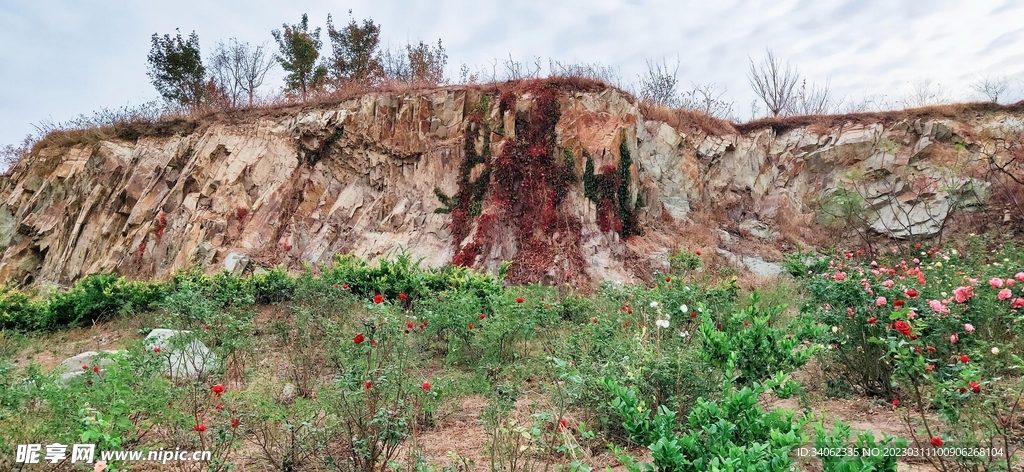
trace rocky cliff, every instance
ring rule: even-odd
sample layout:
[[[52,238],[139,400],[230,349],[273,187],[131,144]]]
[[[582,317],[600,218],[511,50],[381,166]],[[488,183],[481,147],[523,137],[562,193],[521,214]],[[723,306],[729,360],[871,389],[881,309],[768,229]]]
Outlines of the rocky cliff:
[[[587,284],[602,280],[630,280],[665,266],[669,251],[686,246],[697,213],[721,246],[742,237],[771,241],[798,238],[793,228],[811,228],[826,216],[841,216],[845,204],[859,205],[866,225],[897,238],[912,238],[937,234],[953,210],[985,204],[992,184],[992,163],[1011,158],[1009,143],[1024,126],[1024,107],[973,107],[882,115],[857,115],[734,125],[641,106],[619,90],[568,83],[533,81],[486,87],[369,94],[334,104],[214,114],[192,122],[156,124],[140,131],[75,135],[76,139],[48,140],[0,179],[0,282],[66,284],[89,273],[112,272],[158,278],[195,263],[238,270],[276,264],[324,263],[340,252],[372,259],[403,249],[432,266],[453,263],[492,270],[508,259],[510,281]]]

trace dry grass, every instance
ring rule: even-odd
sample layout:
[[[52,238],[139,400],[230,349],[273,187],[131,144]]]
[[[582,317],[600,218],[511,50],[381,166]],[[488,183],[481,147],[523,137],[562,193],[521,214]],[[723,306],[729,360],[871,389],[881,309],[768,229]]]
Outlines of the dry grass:
[[[1014,104],[1002,105],[989,102],[960,103],[930,106],[910,109],[876,112],[851,113],[832,115],[812,115],[777,117],[770,117],[733,125],[738,133],[747,133],[771,127],[777,134],[796,128],[813,126],[817,129],[830,129],[845,124],[869,124],[876,123],[891,124],[896,122],[924,118],[940,118],[963,119],[979,114],[999,112],[1018,113],[1024,112],[1024,100]]]
[[[676,129],[687,130],[698,130],[708,135],[719,136],[737,133],[733,123],[700,112],[683,108],[672,108],[647,101],[642,101],[637,104],[646,118],[665,122]]]

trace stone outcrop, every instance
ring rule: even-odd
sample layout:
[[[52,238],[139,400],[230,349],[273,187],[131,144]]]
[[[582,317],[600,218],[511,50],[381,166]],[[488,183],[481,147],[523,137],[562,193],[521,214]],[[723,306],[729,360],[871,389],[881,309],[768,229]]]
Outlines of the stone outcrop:
[[[998,138],[1020,134],[1024,112],[999,109],[962,117],[916,115],[841,119],[783,128],[769,124],[715,134],[689,123],[670,123],[645,114],[632,98],[615,89],[578,89],[562,84],[530,82],[487,88],[450,88],[415,92],[369,94],[335,104],[210,116],[175,131],[43,146],[0,178],[0,282],[67,284],[90,273],[109,272],[160,278],[197,262],[212,270],[327,263],[338,253],[349,253],[372,260],[404,249],[430,267],[454,262],[492,271],[510,259],[515,281],[580,283],[640,278],[659,262],[650,257],[687,244],[676,232],[696,210],[722,215],[721,225],[749,237],[771,241],[780,238],[780,221],[810,226],[838,203],[856,200],[874,230],[904,239],[936,234],[952,209],[984,204],[990,183],[989,158],[998,152]]]

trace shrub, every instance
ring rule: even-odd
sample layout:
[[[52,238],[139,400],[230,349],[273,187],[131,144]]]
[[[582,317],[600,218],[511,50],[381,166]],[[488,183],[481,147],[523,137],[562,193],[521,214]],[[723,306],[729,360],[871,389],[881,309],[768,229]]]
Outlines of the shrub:
[[[689,471],[728,470],[790,471],[794,465],[791,455],[794,449],[808,439],[800,432],[808,418],[782,409],[764,412],[758,399],[760,395],[781,384],[786,377],[780,375],[766,383],[754,383],[741,389],[734,389],[730,380],[724,381],[722,399],[716,403],[700,398],[687,417],[681,431],[677,431],[674,412],[662,405],[654,415],[634,392],[618,385],[614,380],[605,379],[604,384],[615,395],[612,404],[619,413],[633,441],[646,446],[651,450],[656,470]],[[633,459],[619,455],[630,471],[641,471]]]
[[[751,297],[750,306],[719,323],[713,323],[709,316],[703,319],[699,330],[703,343],[702,353],[706,361],[721,368],[734,361],[740,373],[737,380],[741,385],[761,382],[777,373],[787,373],[803,366],[816,351],[816,347],[810,344],[810,340],[817,338],[817,330],[803,318],[798,318],[782,329],[772,326],[786,307],[782,304],[763,311],[757,306],[759,297],[757,291]]]
[[[249,281],[252,286],[253,294],[256,303],[264,304],[269,303],[276,303],[291,299],[294,294],[296,283],[295,278],[286,272],[282,267],[278,266],[271,271],[253,275]]]
[[[862,432],[852,439],[850,437],[852,433],[849,425],[837,419],[831,431],[825,430],[823,421],[815,425],[815,433],[814,448],[836,451],[854,450],[856,454],[850,455],[827,455],[821,456],[823,470],[830,472],[892,471],[897,470],[897,463],[898,455],[885,453],[900,450],[908,446],[905,439],[883,435],[881,439],[877,440],[871,431]],[[876,450],[882,453],[861,454],[866,450]]]

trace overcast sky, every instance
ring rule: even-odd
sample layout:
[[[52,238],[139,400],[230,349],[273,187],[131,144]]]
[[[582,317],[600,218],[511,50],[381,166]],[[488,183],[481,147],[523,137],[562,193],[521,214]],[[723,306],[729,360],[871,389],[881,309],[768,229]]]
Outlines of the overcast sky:
[[[927,77],[962,101],[970,98],[968,87],[977,75],[1012,78],[1010,99],[1021,100],[1024,75],[1024,1],[776,0],[670,0],[501,1],[468,0],[323,2],[296,0],[287,2],[178,0],[171,2],[92,0],[74,1],[0,0],[0,144],[15,142],[33,131],[32,124],[48,118],[59,122],[99,108],[141,104],[159,97],[146,76],[146,59],[152,33],[197,32],[205,57],[217,41],[232,38],[257,43],[272,40],[270,30],[298,21],[302,13],[308,13],[312,26],[323,26],[328,13],[334,14],[336,24],[347,22],[350,7],[357,19],[369,17],[382,26],[382,40],[395,46],[422,39],[432,43],[441,38],[449,56],[449,71],[455,76],[461,63],[480,67],[497,58],[549,58],[614,65],[628,80],[645,71],[647,59],[680,59],[679,78],[683,84],[714,82],[727,89],[725,97],[736,102],[737,117],[750,119],[750,102],[755,98],[747,82],[748,57],[759,61],[768,47],[798,68],[804,77],[820,83],[830,79],[832,91],[853,103],[870,96],[892,100],[910,92],[914,81]]]

